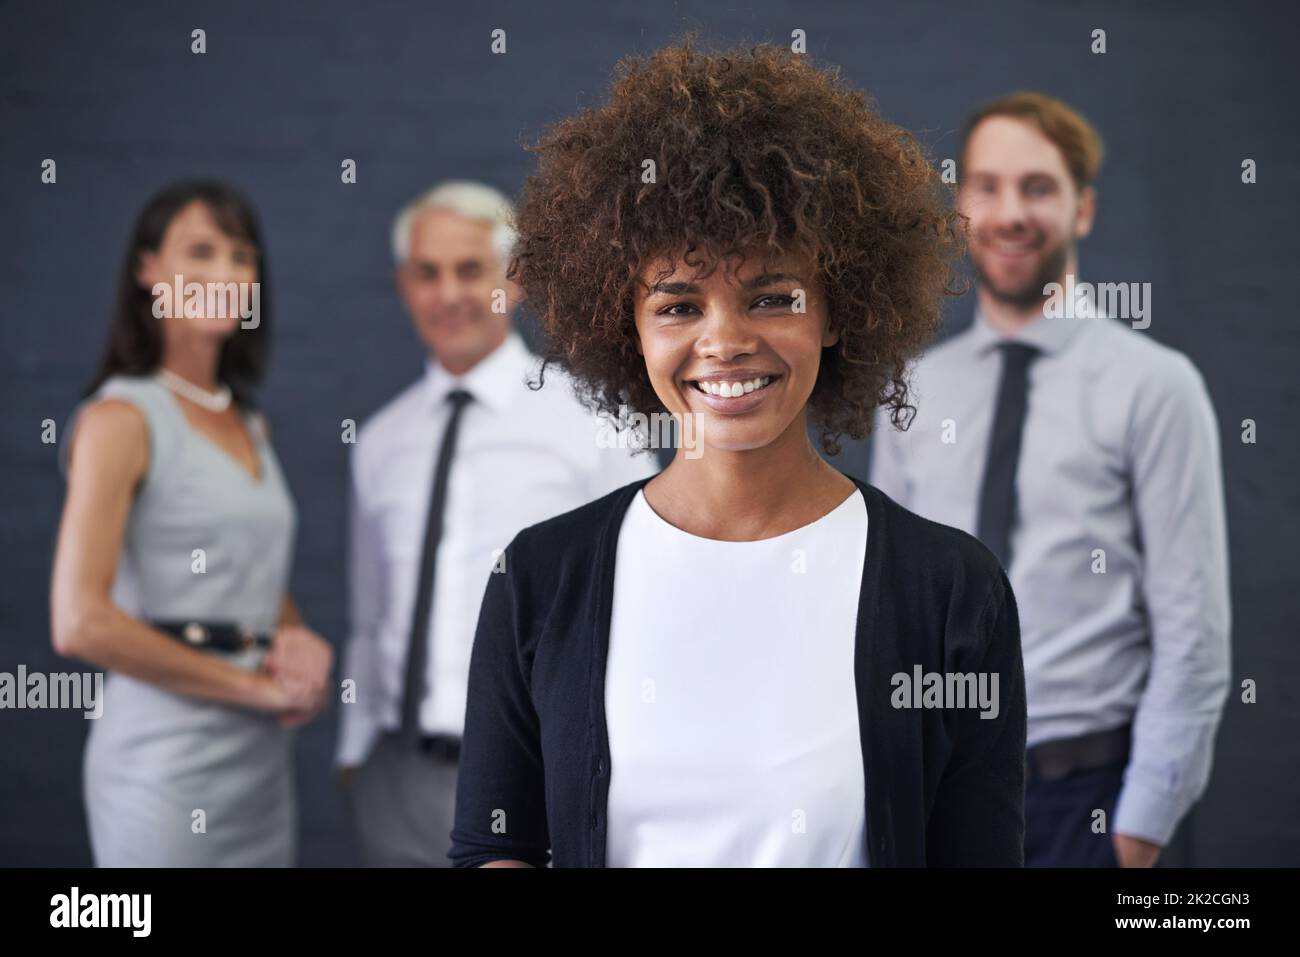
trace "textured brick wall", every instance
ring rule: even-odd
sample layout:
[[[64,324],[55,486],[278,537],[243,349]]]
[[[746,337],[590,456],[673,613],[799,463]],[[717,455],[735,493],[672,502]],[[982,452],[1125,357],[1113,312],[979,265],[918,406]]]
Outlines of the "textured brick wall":
[[[1203,371],[1220,416],[1227,475],[1235,621],[1234,676],[1259,679],[1261,704],[1228,706],[1211,789],[1196,817],[1197,863],[1295,863],[1300,857],[1300,828],[1294,816],[1300,753],[1295,727],[1297,497],[1296,386],[1300,344],[1294,332],[1293,192],[1298,170],[1290,119],[1295,70],[1280,15],[1255,14],[1251,4],[1169,6],[1178,13],[1134,12],[1118,2],[1084,11],[1043,5],[759,3],[630,5],[322,3],[7,3],[0,10],[0,273],[4,336],[0,356],[0,484],[4,499],[0,589],[0,670],[68,668],[49,648],[46,592],[61,493],[54,448],[40,443],[40,420],[64,421],[102,346],[115,276],[131,220],[147,195],[173,178],[203,174],[226,177],[248,190],[262,214],[275,281],[276,345],[264,400],[302,518],[293,591],[312,623],[334,641],[342,638],[345,448],[339,441],[339,420],[363,417],[418,372],[421,354],[391,291],[387,230],[392,212],[406,198],[442,177],[471,176],[514,192],[529,168],[519,137],[599,96],[619,55],[652,49],[690,25],[718,38],[787,40],[793,28],[806,29],[810,54],[836,63],[894,119],[917,131],[940,158],[955,154],[957,129],[971,104],[1013,88],[1038,88],[1065,97],[1094,119],[1109,143],[1097,230],[1081,251],[1085,278],[1153,283],[1153,337],[1186,351]],[[0,713],[0,863],[84,863],[90,860],[80,802],[80,757],[86,724],[77,714]],[[303,731],[299,751],[304,864],[347,863],[353,856],[328,768],[336,715]],[[1242,446],[1238,423],[1247,416],[1259,421],[1259,445]],[[865,476],[866,449],[847,450],[842,467]],[[489,54],[489,31],[507,29],[507,55]],[[1258,185],[1239,183],[1245,156],[1260,163]],[[1108,30],[1108,53],[1089,53],[1092,28]],[[954,304],[949,329],[969,322],[970,299]],[[356,186],[339,182],[344,157],[360,164]],[[207,30],[207,54],[190,53],[190,31]],[[55,158],[58,183],[41,184],[40,163]]]

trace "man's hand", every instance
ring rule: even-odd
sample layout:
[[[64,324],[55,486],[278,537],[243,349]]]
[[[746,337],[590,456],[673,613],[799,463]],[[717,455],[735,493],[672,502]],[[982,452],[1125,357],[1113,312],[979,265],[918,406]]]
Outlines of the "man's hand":
[[[1160,845],[1132,836],[1116,833],[1113,837],[1114,848],[1119,866],[1124,868],[1153,867],[1157,860],[1162,849]]]

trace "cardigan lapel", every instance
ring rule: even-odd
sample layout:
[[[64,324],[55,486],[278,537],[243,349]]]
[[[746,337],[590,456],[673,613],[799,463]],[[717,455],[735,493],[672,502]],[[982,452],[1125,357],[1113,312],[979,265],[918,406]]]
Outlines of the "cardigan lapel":
[[[858,605],[854,661],[855,683],[859,720],[859,731],[863,762],[866,808],[866,841],[869,867],[890,867],[896,865],[896,852],[891,837],[893,830],[891,815],[894,796],[890,791],[897,778],[891,767],[888,748],[879,746],[877,738],[887,723],[882,721],[883,699],[872,690],[872,677],[880,673],[884,637],[878,634],[877,624],[882,604],[890,599],[880,588],[884,552],[890,533],[880,494],[873,486],[850,476],[866,500],[868,516],[867,543]]]
[[[605,707],[605,684],[611,623],[618,538],[626,512],[635,497],[653,475],[625,486],[615,495],[597,545],[595,560],[598,582],[589,633],[593,636],[589,682],[589,731],[590,741],[587,753],[594,756],[590,792],[590,819],[592,823],[588,853],[588,867],[606,868],[607,808],[611,761],[609,751]]]

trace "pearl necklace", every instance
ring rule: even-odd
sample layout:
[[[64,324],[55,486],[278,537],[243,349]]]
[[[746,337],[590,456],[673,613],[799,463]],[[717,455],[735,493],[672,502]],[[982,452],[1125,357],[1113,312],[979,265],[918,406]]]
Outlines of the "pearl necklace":
[[[232,398],[231,389],[223,383],[215,392],[209,392],[170,370],[160,367],[156,376],[164,385],[175,393],[214,413],[222,412],[229,408]]]

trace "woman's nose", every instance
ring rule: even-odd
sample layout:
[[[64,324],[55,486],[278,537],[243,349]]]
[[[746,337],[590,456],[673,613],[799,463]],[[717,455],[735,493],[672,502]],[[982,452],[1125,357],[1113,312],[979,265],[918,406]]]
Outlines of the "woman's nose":
[[[705,317],[705,323],[697,347],[702,354],[728,360],[736,356],[750,354],[756,350],[757,337],[747,316],[742,308],[727,305],[710,308]]]

